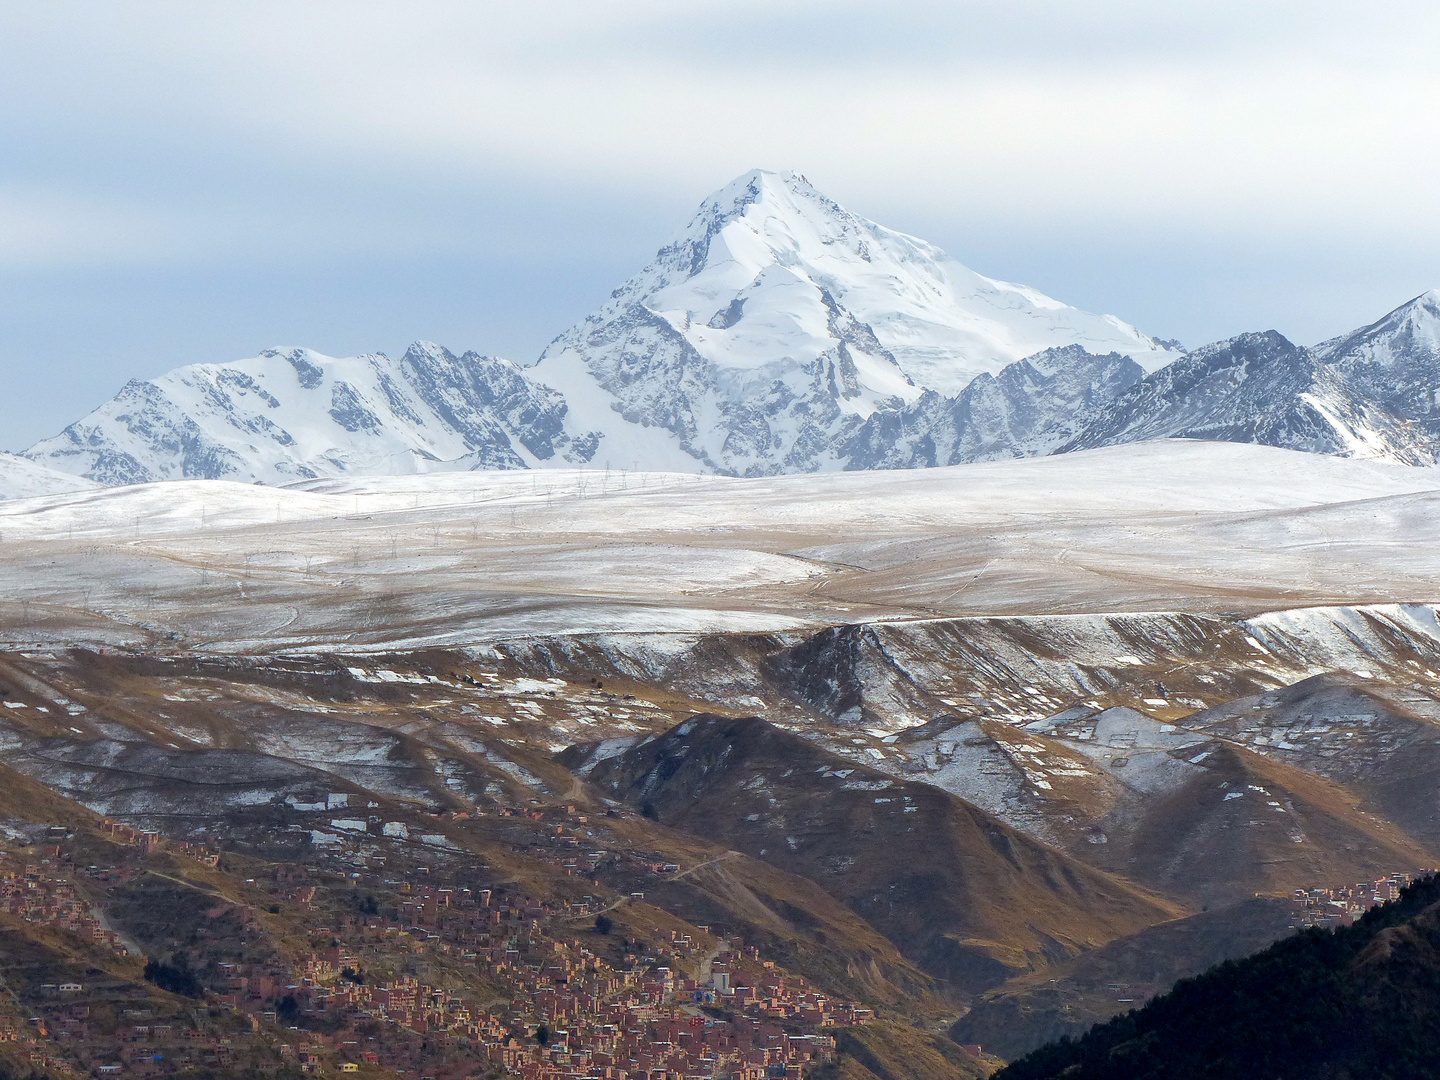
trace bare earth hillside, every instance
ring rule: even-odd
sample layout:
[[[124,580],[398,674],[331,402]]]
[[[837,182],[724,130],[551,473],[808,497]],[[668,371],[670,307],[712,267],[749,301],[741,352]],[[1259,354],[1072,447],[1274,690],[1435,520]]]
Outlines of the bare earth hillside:
[[[96,1070],[143,1026],[126,1008],[201,1034],[154,1041],[164,1061],[275,1072],[300,1065],[298,1045],[323,1067],[464,1078],[495,1068],[672,1069],[795,1066],[828,1078],[971,1077],[1164,992],[1177,980],[1312,925],[1342,925],[1440,859],[1435,757],[1440,741],[1440,620],[1431,470],[1224,443],[1171,441],[915,472],[742,478],[590,470],[315,480],[281,488],[199,480],[55,493],[0,503],[0,896],[7,993],[0,1016],[46,1023],[13,1042],[17,1063]],[[33,973],[48,964],[86,986],[82,1019]]]

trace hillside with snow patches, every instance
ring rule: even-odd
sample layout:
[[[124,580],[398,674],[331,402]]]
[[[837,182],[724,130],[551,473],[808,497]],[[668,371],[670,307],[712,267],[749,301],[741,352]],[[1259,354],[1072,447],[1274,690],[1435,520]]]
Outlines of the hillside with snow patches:
[[[72,643],[251,652],[425,648],[551,634],[773,632],[848,623],[977,615],[1165,611],[1254,612],[1307,605],[1435,601],[1440,566],[1440,471],[1221,442],[1163,440],[1063,455],[903,472],[860,471],[753,478],[588,470],[515,470],[313,480],[277,488],[227,482],[176,480],[0,503],[0,609],[10,620],[0,645]]]
[[[397,360],[379,353],[338,359],[300,348],[273,349],[234,363],[192,365],[127,385],[111,400],[24,455],[39,466],[106,485],[200,477],[277,485],[314,478],[474,470],[590,467],[747,475],[934,466],[1032,456],[1158,438],[1221,439],[1411,464],[1435,463],[1440,432],[1440,293],[1427,293],[1367,327],[1308,349],[1274,333],[1248,334],[1186,353],[1109,315],[1090,315],[1026,287],[979,276],[930,244],[849,213],[795,174],[754,171],[706,199],[689,225],[597,311],[560,336],[528,368],[496,357],[418,342]],[[34,492],[0,483],[0,498]]]

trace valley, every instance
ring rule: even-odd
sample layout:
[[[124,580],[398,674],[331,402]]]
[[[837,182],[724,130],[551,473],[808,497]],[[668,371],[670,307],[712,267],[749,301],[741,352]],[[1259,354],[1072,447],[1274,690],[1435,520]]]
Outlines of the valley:
[[[0,448],[0,1080],[1440,1080],[1440,263],[1434,236],[1434,5],[834,4],[93,4],[0,6],[7,117],[0,134],[3,417]]]
[[[685,1076],[971,1079],[1306,927],[1344,925],[1440,860],[1433,763],[1440,751],[1440,621],[1432,470],[1223,441],[1159,440],[1031,458],[908,471],[745,477],[590,469],[496,470],[305,480],[277,487],[202,479],[86,489],[0,501],[0,841],[13,868],[9,923],[15,949],[91,988],[74,1000],[20,972],[5,977],[15,1039],[0,1042],[0,1059],[50,1071],[160,1075],[224,1069],[556,1080]]]
[[[0,503],[7,646],[0,658],[0,828],[19,883],[55,881],[76,915],[26,907],[7,932],[95,973],[82,1035],[57,1041],[65,1009],[14,1045],[50,1068],[84,1070],[125,1043],[123,1014],[145,1010],[191,1041],[156,1048],[144,1072],[236,1061],[266,1073],[301,1067],[466,1076],[494,1068],[542,1077],[674,1069],[735,1076],[785,1069],[971,1077],[1307,925],[1343,923],[1440,859],[1431,760],[1440,745],[1440,622],[1433,604],[1380,602],[1384,596],[1421,596],[1428,472],[1227,444],[1160,443],[874,480],[874,474],[748,480],[641,475],[484,473],[270,489],[199,481]],[[976,543],[1021,559],[966,589]],[[42,988],[6,976],[14,1015],[49,1008]],[[1144,603],[1085,612],[1086,599],[1123,581]],[[1203,593],[1193,563],[1229,559],[1228,590]],[[1067,557],[1035,560],[1039,539]],[[1348,574],[1366,564],[1373,595]]]

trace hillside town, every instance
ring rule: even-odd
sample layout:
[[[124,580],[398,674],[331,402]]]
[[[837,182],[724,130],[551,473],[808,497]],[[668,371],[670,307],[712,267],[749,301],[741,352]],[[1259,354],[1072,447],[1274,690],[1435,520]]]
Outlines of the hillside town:
[[[684,977],[677,964],[695,967],[695,941],[675,932],[665,948],[624,953],[621,967],[606,961],[592,948],[609,922],[589,901],[560,907],[535,897],[402,883],[399,917],[348,917],[313,931],[318,946],[297,982],[280,986],[273,971],[234,971],[222,1001],[271,1023],[277,996],[292,1014],[324,1020],[307,1026],[329,1030],[296,1050],[302,1063],[368,1063],[440,1077],[470,1076],[477,1058],[531,1080],[592,1076],[615,1080],[671,1074],[710,1077],[798,1076],[802,1066],[827,1056],[835,1045],[821,1027],[862,1024],[873,1015],[867,1009],[828,997],[735,938],[720,938],[706,979]],[[492,990],[488,1002],[448,984],[405,976],[375,980],[368,974],[373,961],[400,953],[473,968]],[[313,887],[301,885],[295,892],[303,901]]]
[[[60,850],[59,845],[49,845],[34,862],[0,850],[0,911],[31,923],[39,923],[72,933],[85,940],[121,955],[128,953],[118,933],[107,926],[91,906],[78,896],[73,882],[58,874],[56,863]]]
[[[110,955],[115,968],[37,983],[7,977],[0,1009],[0,1061],[39,1075],[162,1076],[203,1068],[276,1074],[363,1073],[453,1079],[506,1075],[532,1080],[673,1080],[677,1077],[798,1080],[806,1067],[830,1058],[836,1043],[826,1029],[865,1024],[872,1011],[826,994],[736,937],[702,926],[700,939],[679,930],[645,940],[623,938],[607,912],[621,902],[640,903],[641,893],[605,904],[596,896],[563,902],[500,889],[453,886],[424,866],[399,879],[378,873],[339,875],[303,864],[277,864],[266,881],[246,879],[275,900],[270,916],[297,916],[309,947],[295,953],[265,945],[264,914],[220,904],[198,914],[206,928],[187,937],[179,927],[165,943],[190,947],[149,959],[107,924],[104,898],[155,872],[142,861],[160,850],[214,867],[221,856],[200,845],[171,842],[106,821],[107,839],[134,851],[140,862],[78,866],[60,828],[55,843],[0,852],[0,918],[39,924],[90,955]],[[358,911],[335,914],[326,891],[337,886],[387,887],[393,906],[367,894]],[[138,975],[143,962],[148,1000],[117,974]],[[224,919],[248,941],[225,942]]]
[[[1293,899],[1303,907],[1297,925],[1306,926],[1348,925],[1372,908],[1397,898],[1405,887],[1420,878],[1437,873],[1434,868],[1423,868],[1413,872],[1397,872],[1377,879],[1329,888],[1324,887],[1293,891]]]

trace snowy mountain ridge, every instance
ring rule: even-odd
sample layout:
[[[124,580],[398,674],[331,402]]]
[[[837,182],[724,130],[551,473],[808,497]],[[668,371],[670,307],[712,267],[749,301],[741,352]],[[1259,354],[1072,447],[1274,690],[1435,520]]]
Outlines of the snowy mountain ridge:
[[[927,391],[947,397],[961,393],[978,375],[997,375],[1008,365],[1050,348],[1078,344],[1089,350],[1124,353],[1152,370],[1179,354],[1112,316],[1090,315],[1023,286],[981,277],[924,241],[884,228],[843,209],[797,174],[755,171],[737,179],[705,201],[685,231],[595,313],[554,341],[531,372],[575,400],[600,401],[631,423],[666,432],[679,450],[713,471],[752,474],[855,467],[843,448],[871,416],[912,406]]]
[[[472,468],[529,468],[553,458],[567,464],[585,463],[598,437],[574,437],[565,431],[566,404],[558,393],[533,383],[510,361],[469,352],[458,357],[438,345],[417,342],[397,362],[381,354],[337,359],[299,348],[267,350],[255,358],[225,365],[199,364],[178,368],[152,381],[131,381],[116,397],[58,435],[29,449],[29,458],[110,485],[199,477],[281,484],[301,479],[352,474],[396,474]]]
[[[1186,437],[1257,443],[1306,451],[1432,466],[1440,456],[1440,293],[1430,291],[1350,334],[1308,349],[1291,343],[1275,331],[1245,334],[1202,347],[1122,391],[1114,400],[1089,413],[1075,437],[1056,448],[1060,452],[1158,438]]]
[[[397,360],[378,353],[338,359],[300,348],[273,349],[234,364],[189,364],[150,381],[131,381],[110,401],[24,454],[40,467],[107,485],[185,478],[222,478],[270,484],[334,476],[582,466],[748,475],[941,465],[1029,456],[1163,437],[1224,439],[1414,464],[1434,463],[1440,448],[1440,293],[1427,293],[1368,326],[1307,350],[1274,333],[1248,334],[1184,354],[1111,316],[1088,314],[1022,286],[981,277],[930,244],[850,214],[796,174],[755,171],[708,197],[687,227],[592,315],[559,336],[531,366],[419,341]]]

